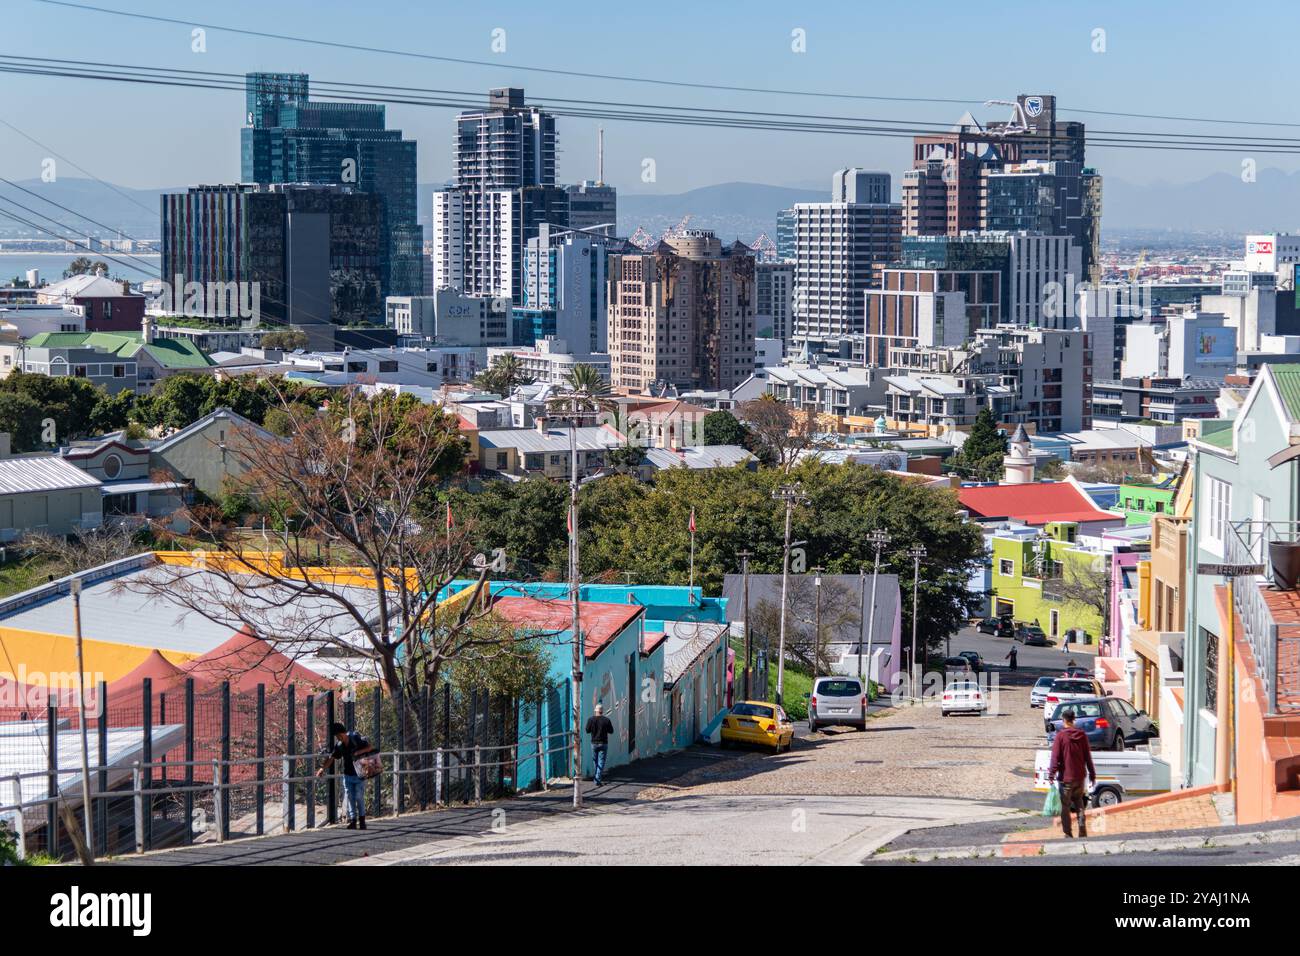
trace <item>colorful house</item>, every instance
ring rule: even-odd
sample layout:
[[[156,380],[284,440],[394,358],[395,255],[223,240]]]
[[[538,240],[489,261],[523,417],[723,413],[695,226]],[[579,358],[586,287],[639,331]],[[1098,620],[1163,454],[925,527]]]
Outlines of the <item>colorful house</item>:
[[[1116,510],[1123,511],[1127,525],[1149,525],[1154,515],[1170,513],[1175,499],[1177,479],[1175,475],[1157,475],[1151,483],[1139,482],[1123,482],[1119,488],[1119,498]]]
[[[1096,534],[1105,529],[1124,525],[1123,514],[1099,508],[1083,487],[1072,477],[1063,481],[989,485],[968,485],[957,489],[960,503],[974,521],[987,525],[1015,521],[1025,525],[1043,527],[1052,522],[1065,522],[1075,524],[1079,534]]]
[[[1050,521],[1041,528],[1015,526],[996,531],[991,538],[993,603],[996,616],[1009,615],[1018,622],[1037,623],[1052,640],[1061,640],[1067,630],[1081,629],[1095,640],[1101,632],[1102,622],[1098,608],[1066,598],[1063,589],[1065,582],[1107,570],[1107,554],[1079,541],[1079,524],[1071,521]]]

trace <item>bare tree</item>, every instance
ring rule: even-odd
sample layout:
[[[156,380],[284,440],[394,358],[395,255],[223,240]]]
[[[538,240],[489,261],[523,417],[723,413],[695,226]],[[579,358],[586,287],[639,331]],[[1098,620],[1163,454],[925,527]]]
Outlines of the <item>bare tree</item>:
[[[20,547],[30,555],[47,560],[50,564],[50,572],[57,577],[69,575],[127,557],[145,550],[137,540],[137,529],[118,523],[110,523],[94,529],[79,529],[66,536],[52,534],[45,531],[31,531],[21,539]]]
[[[810,408],[800,414],[784,402],[767,393],[755,399],[741,403],[737,408],[737,417],[747,425],[770,463],[780,468],[787,475],[798,460],[800,453],[815,446],[817,427],[815,412]]]
[[[851,633],[855,645],[860,631],[861,613],[858,589],[833,578],[824,578],[821,589],[820,629],[818,625],[817,588],[814,575],[799,575],[790,577],[788,597],[786,650],[789,658],[818,673],[846,650],[844,636]],[[763,599],[753,606],[753,629],[756,634],[775,635],[779,632],[779,600],[774,602]]]
[[[1067,560],[1063,564],[1061,577],[1053,582],[1045,582],[1044,589],[1045,595],[1056,597],[1061,603],[1086,609],[1097,614],[1101,622],[1100,638],[1106,637],[1109,632],[1110,592],[1111,583],[1109,574],[1104,564],[1100,568],[1094,560]]]

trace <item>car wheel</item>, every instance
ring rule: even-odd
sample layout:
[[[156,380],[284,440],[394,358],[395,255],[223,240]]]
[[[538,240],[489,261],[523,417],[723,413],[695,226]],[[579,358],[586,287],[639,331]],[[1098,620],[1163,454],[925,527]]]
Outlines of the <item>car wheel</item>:
[[[950,712],[946,710],[941,710],[941,716],[946,718],[946,717],[950,716]]]
[[[816,722],[810,719],[808,723],[810,733],[818,733],[818,726]]]
[[[1125,750],[1125,743],[1122,734],[1117,731],[1111,748],[1114,752],[1121,752]]]
[[[1092,802],[1094,807],[1107,807],[1117,805],[1123,801],[1119,794],[1111,788],[1107,787],[1097,791],[1094,796]]]
[[[866,732],[867,726],[865,719],[861,724],[857,725],[857,730],[861,732]]]

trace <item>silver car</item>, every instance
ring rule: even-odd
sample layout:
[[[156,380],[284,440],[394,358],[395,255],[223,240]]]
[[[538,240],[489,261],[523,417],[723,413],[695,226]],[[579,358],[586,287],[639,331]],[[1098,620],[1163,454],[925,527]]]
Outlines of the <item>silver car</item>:
[[[815,732],[823,727],[835,725],[853,726],[860,730],[866,730],[867,693],[862,684],[856,677],[828,676],[815,678],[808,698],[809,732]]]
[[[1049,690],[1056,678],[1049,676],[1039,677],[1037,681],[1030,691],[1030,704],[1031,708],[1043,707],[1045,703]]]

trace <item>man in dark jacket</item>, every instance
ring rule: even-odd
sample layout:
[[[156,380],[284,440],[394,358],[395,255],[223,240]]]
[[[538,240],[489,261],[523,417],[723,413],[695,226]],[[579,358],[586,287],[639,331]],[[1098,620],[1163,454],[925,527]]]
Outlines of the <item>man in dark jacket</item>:
[[[1085,776],[1095,784],[1096,774],[1086,733],[1075,727],[1075,715],[1073,710],[1067,710],[1062,714],[1063,726],[1056,733],[1053,741],[1048,774],[1049,781],[1060,781],[1061,812],[1060,817],[1064,835],[1068,838],[1073,838],[1071,814],[1078,814],[1079,837],[1086,837],[1086,799]]]
[[[597,787],[602,786],[602,780],[607,754],[609,736],[615,731],[611,720],[603,714],[603,707],[600,703],[594,706],[594,714],[587,722],[585,729],[591,739],[594,765],[594,782]]]

